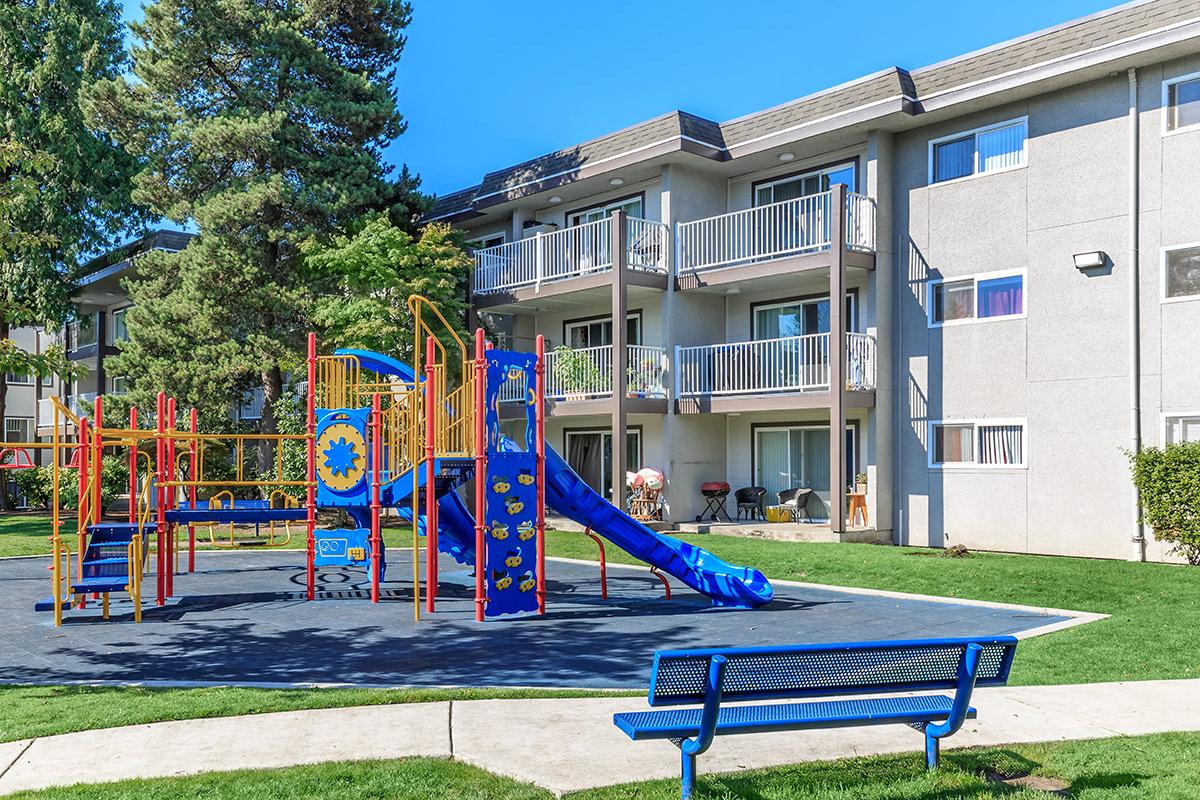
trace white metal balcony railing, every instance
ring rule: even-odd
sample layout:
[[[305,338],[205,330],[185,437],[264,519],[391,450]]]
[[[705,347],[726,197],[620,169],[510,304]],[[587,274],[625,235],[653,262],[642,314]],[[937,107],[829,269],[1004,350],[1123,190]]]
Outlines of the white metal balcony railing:
[[[598,347],[552,351],[546,354],[546,398],[556,400],[591,399],[612,396],[612,345]],[[665,398],[667,394],[667,352],[661,347],[627,345],[627,397]],[[500,389],[499,402],[519,402],[529,398],[526,387],[518,382],[509,381]]]
[[[679,272],[695,272],[822,251],[831,248],[833,209],[833,193],[828,191],[677,225]],[[850,250],[873,253],[875,247],[875,204],[873,199],[857,193],[848,193],[844,244]]]
[[[510,290],[612,269],[611,234],[612,218],[607,218],[565,229],[475,251],[475,272],[474,291],[479,294]],[[669,228],[661,223],[630,216],[627,220],[627,269],[666,274],[670,240]]]
[[[62,399],[63,404],[73,413],[78,416],[92,417],[94,412],[94,402],[99,393],[83,393],[75,395],[70,395]],[[37,401],[36,418],[37,427],[51,427],[54,423],[54,406],[51,398],[43,398]]]
[[[676,348],[675,369],[675,389],[677,397],[737,395],[765,393],[828,390],[830,335],[825,333],[746,342]],[[845,387],[854,391],[875,389],[876,375],[875,355],[876,344],[873,336],[859,333],[847,333]]]

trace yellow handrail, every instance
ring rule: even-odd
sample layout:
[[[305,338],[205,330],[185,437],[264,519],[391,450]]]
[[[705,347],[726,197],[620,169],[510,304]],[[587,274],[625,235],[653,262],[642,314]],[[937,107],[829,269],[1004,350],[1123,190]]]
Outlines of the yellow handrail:
[[[141,592],[142,570],[142,535],[135,532],[127,549],[127,572],[130,582],[125,588],[130,595],[134,608],[134,618],[137,623],[141,623]]]
[[[54,609],[54,623],[56,627],[60,627],[62,623],[62,605],[69,605],[71,600],[70,583],[70,547],[61,536],[56,535],[52,544],[52,598]],[[65,566],[63,562],[65,557]]]

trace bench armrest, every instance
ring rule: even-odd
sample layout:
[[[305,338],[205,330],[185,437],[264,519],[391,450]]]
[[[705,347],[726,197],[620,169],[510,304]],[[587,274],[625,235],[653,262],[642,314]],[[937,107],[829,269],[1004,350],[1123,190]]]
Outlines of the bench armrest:
[[[969,643],[965,648],[958,670],[958,683],[950,714],[945,722],[929,725],[926,730],[926,736],[937,738],[951,735],[958,731],[965,720],[970,706],[971,696],[977,679],[979,662],[984,648],[975,643]]]
[[[685,755],[692,756],[705,752],[711,744],[715,731],[722,695],[722,686],[727,660],[725,656],[717,654],[710,659],[706,692],[698,735],[693,739],[685,740],[680,743],[680,748]]]

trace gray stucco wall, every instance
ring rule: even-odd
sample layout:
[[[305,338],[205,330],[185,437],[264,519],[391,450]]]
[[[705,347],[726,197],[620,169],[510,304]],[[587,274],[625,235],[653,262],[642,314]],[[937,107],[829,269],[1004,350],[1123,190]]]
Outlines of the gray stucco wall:
[[[1133,512],[1125,449],[1129,447],[1128,144],[1128,83],[1123,74],[896,136],[896,229],[907,236],[900,254],[896,313],[900,328],[899,419],[898,538],[905,543],[1121,558],[1130,556]],[[1162,410],[1186,405],[1200,387],[1200,365],[1194,355],[1200,336],[1200,303],[1161,304],[1158,291],[1160,243],[1200,241],[1200,205],[1193,187],[1200,165],[1200,133],[1163,137],[1160,118],[1161,69],[1139,73],[1141,204],[1142,419],[1146,445],[1160,442]],[[1027,167],[928,186],[928,139],[1024,115],[1029,119]],[[937,469],[926,466],[928,420],[1024,417],[1027,429],[1026,468]],[[926,325],[928,279],[1024,268],[1026,317],[937,328]],[[1097,250],[1108,253],[1112,268],[1083,272],[1074,269],[1072,254]],[[1194,65],[1171,65],[1169,75],[1196,69]],[[1152,543],[1147,556],[1163,558],[1162,547]]]

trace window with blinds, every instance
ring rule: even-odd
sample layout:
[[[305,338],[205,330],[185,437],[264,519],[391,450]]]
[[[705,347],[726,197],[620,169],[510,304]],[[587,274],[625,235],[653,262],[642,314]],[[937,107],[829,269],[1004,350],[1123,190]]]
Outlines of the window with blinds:
[[[1021,118],[932,140],[929,145],[929,183],[938,183],[978,174],[984,174],[1025,166],[1028,132],[1028,118]]]
[[[929,441],[929,467],[1002,467],[1019,468],[1025,466],[1025,424],[1023,420],[956,420],[930,422]]]

